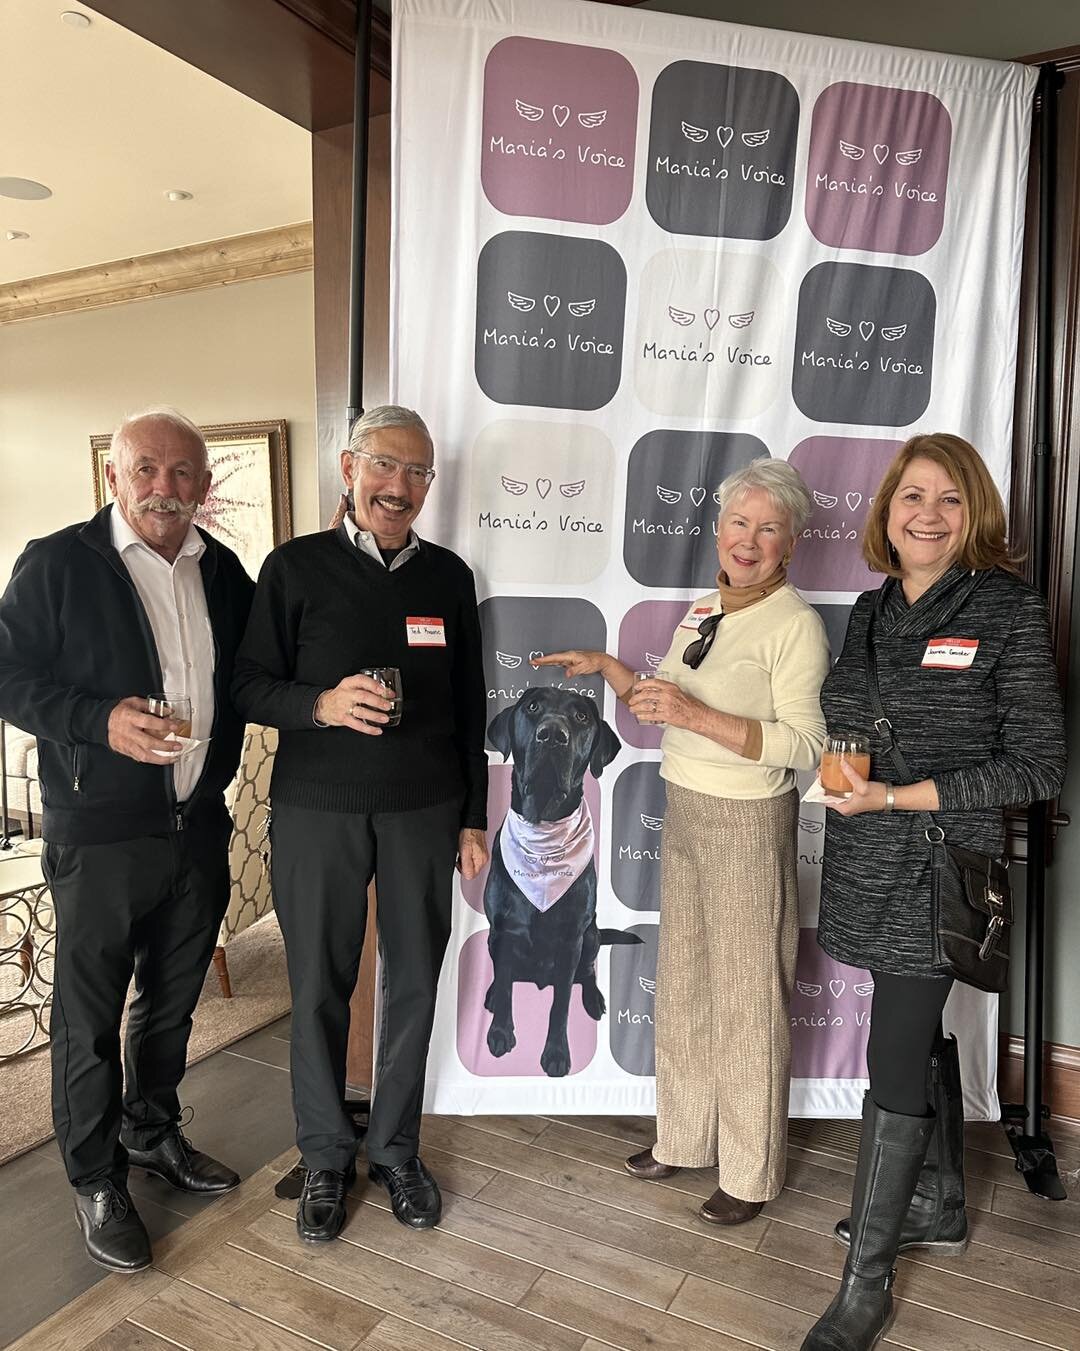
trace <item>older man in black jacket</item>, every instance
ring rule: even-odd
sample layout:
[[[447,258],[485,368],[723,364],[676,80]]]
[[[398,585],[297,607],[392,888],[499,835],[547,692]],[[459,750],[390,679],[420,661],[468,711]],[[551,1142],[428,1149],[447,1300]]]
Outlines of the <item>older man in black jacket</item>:
[[[228,846],[232,826],[222,794],[238,765],[244,727],[228,696],[234,656],[246,623],[253,587],[236,555],[191,523],[211,484],[205,442],[195,424],[168,408],[126,418],[114,435],[107,475],[115,500],[90,520],[28,544],[0,601],[0,715],[37,736],[43,799],[43,869],[54,899],[58,932],[51,1028],[54,1122],[89,1257],[110,1270],[135,1271],[151,1263],[150,1241],[126,1189],[129,1161],[190,1192],[217,1192],[238,1185],[238,1175],[192,1147],[179,1129],[178,1085],[184,1072],[191,1019],[229,897]],[[181,755],[166,737],[185,728],[150,713],[146,696],[156,691],[188,695],[196,745]],[[119,1027],[131,975],[137,990],[130,1010],[122,1072]]]

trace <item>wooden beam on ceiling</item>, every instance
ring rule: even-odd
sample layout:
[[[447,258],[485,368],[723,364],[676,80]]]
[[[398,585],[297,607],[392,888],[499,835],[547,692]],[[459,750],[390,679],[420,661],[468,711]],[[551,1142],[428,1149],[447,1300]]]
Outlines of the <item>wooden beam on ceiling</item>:
[[[164,251],[0,285],[0,324],[96,309],[128,302],[313,269],[312,226],[309,222]]]

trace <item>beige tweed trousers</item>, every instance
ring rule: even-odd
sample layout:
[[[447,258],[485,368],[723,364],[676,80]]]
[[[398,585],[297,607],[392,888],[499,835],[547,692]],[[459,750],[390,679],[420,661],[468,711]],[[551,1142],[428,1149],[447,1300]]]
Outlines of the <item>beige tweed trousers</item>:
[[[657,1140],[653,1153],[660,1162],[685,1167],[718,1166],[720,1187],[745,1201],[768,1201],[782,1190],[786,1165],[790,1045],[789,1006],[798,947],[797,794],[793,791],[774,798],[742,800],[715,798],[668,782],[661,862],[661,905],[655,1012]]]

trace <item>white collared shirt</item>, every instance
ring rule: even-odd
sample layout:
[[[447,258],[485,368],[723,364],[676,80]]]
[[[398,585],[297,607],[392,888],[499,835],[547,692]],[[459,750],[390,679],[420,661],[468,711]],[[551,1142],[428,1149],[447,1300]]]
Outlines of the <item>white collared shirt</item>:
[[[374,536],[372,532],[360,529],[351,514],[347,512],[344,517],[344,524],[351,543],[379,562],[385,564]],[[389,570],[394,570],[408,562],[420,549],[420,540],[410,528],[407,542],[389,565]]]
[[[215,647],[199,563],[206,546],[192,524],[174,562],[170,564],[137,534],[114,503],[110,515],[112,542],[127,568],[149,618],[161,669],[164,692],[187,695],[192,705],[192,737],[204,741],[210,737],[214,718],[214,683]],[[190,795],[202,771],[208,749],[205,744],[174,762],[173,771],[177,801],[184,802]],[[147,695],[159,691],[128,691]]]

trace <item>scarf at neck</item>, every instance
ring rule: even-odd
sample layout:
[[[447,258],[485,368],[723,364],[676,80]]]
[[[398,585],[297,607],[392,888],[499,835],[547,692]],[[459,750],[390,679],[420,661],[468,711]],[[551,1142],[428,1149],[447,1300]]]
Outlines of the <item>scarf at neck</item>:
[[[503,862],[510,877],[530,903],[542,913],[546,912],[566,893],[592,860],[595,840],[593,823],[587,803],[583,799],[577,811],[556,821],[535,823],[529,822],[509,808],[500,832],[499,845]]]
[[[908,603],[900,581],[890,578],[883,583],[875,620],[875,636],[901,638],[932,637],[942,629],[986,578],[991,570],[973,572],[958,564],[954,564],[912,604]]]
[[[786,567],[782,565],[764,581],[748,586],[736,587],[731,585],[723,571],[718,573],[717,582],[722,610],[726,614],[738,612],[769,596],[786,584],[787,578]]]

